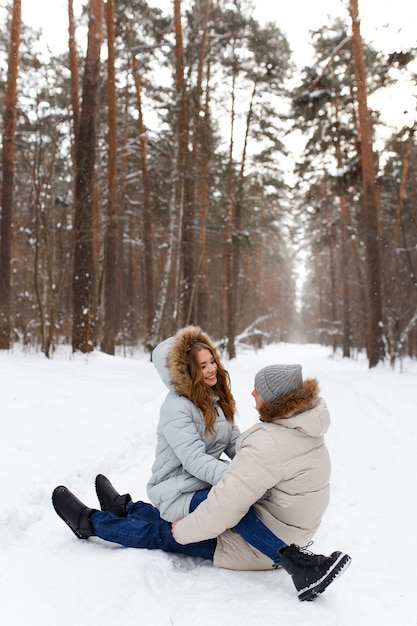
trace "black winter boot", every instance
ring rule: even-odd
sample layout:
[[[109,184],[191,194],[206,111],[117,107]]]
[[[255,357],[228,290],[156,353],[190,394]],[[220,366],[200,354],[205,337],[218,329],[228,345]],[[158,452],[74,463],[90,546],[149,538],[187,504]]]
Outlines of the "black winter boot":
[[[291,575],[300,601],[311,601],[324,592],[327,587],[347,568],[351,561],[351,557],[338,551],[334,552],[328,557],[321,555],[316,555],[293,544],[281,549],[281,557],[279,564],[285,571]]]
[[[127,513],[126,508],[127,504],[131,501],[131,496],[128,494],[120,495],[116,490],[108,479],[103,475],[99,474],[96,478],[95,485],[98,498],[101,506],[101,510],[110,512],[119,517],[126,517]]]
[[[78,538],[85,539],[95,535],[94,531],[91,525],[90,518],[93,513],[98,510],[89,508],[83,503],[64,486],[58,486],[53,492],[52,497],[52,501],[55,511],[70,528]]]

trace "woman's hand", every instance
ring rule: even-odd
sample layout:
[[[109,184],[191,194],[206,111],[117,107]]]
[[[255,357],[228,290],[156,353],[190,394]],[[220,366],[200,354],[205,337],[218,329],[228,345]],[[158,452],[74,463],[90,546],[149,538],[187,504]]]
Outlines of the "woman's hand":
[[[173,521],[171,525],[172,529],[172,535],[174,539],[176,539],[175,536],[175,527],[178,522],[179,521],[175,521],[174,523]]]

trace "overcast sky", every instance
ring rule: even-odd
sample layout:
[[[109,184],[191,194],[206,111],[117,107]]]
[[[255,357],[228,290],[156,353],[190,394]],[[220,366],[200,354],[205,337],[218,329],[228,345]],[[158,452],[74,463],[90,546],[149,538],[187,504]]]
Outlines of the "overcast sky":
[[[336,15],[347,16],[347,0],[289,0],[285,2],[270,0],[255,0],[255,14],[258,19],[275,21],[287,34],[298,57],[303,55],[309,40],[308,31],[322,25],[327,15]],[[368,42],[374,41],[378,47],[388,47],[399,50],[416,45],[415,26],[417,18],[417,4],[408,0],[359,0],[362,33]],[[22,17],[24,22],[34,27],[43,29],[45,38],[55,52],[67,46],[67,0],[22,0]],[[166,9],[172,6],[172,0],[150,0],[150,4]],[[82,4],[81,0],[74,0],[74,9],[77,14]]]

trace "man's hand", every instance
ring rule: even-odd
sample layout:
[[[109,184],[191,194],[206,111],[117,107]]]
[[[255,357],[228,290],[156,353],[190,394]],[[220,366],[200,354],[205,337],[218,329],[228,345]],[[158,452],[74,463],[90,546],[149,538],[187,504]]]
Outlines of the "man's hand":
[[[172,535],[174,539],[176,539],[175,536],[175,527],[178,522],[179,521],[175,521],[174,523],[173,521],[171,525],[172,529]]]

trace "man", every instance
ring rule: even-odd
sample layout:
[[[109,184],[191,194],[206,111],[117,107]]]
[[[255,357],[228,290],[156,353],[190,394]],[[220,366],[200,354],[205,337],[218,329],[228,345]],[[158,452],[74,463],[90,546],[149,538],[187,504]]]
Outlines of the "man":
[[[213,560],[217,566],[234,569],[266,569],[272,565],[269,558],[252,547],[231,530],[253,505],[257,515],[268,528],[286,544],[308,545],[318,528],[329,501],[330,459],[323,439],[331,421],[325,401],[319,395],[318,383],[314,378],[303,381],[301,365],[269,365],[256,374],[253,395],[261,421],[248,429],[238,440],[235,457],[221,479],[210,491],[207,499],[200,504],[195,511],[173,525],[174,539],[182,545],[217,537],[217,547]],[[304,581],[304,570],[308,561],[305,552],[285,547],[280,550],[281,558],[274,562],[290,572],[287,565],[295,567],[293,579],[300,596],[308,592],[311,582],[309,577]],[[350,556],[338,554],[325,577],[337,575],[350,563]],[[324,557],[316,557],[321,560],[318,566],[325,569],[328,564]]]

